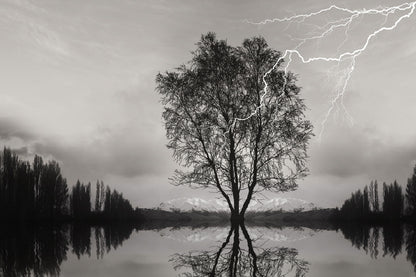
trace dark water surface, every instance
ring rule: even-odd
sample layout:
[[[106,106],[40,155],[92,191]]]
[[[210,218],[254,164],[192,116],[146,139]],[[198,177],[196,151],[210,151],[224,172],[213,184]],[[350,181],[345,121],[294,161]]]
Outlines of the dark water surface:
[[[416,254],[416,227],[405,225],[368,226],[358,225],[345,225],[337,228],[283,227],[240,226],[200,227],[146,227],[123,224],[99,226],[76,224],[68,225],[12,226],[3,224],[0,231],[0,276],[158,276],[314,276],[318,277],[369,276],[386,277],[415,276]]]

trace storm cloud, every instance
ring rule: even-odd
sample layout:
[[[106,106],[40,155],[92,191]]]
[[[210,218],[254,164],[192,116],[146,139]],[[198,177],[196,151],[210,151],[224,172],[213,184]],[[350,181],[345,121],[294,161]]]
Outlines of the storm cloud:
[[[16,120],[12,118],[4,117],[0,117],[0,140],[9,140],[13,138],[21,139],[23,141],[28,142],[36,137],[29,129],[29,127]]]
[[[6,0],[0,3],[0,77],[0,146],[8,146],[29,160],[36,154],[59,161],[65,176],[73,183],[77,178],[87,182],[101,179],[127,193],[130,200],[144,206],[153,206],[172,197],[212,194],[169,186],[168,181],[176,165],[166,145],[167,141],[161,115],[163,108],[155,89],[155,77],[157,73],[172,70],[189,60],[197,42],[202,34],[212,31],[232,45],[240,45],[245,38],[262,35],[272,48],[283,51],[299,43],[293,39],[301,28],[278,24],[255,26],[246,23],[246,19],[253,21],[313,11],[335,4],[349,8],[368,8],[402,3],[398,0],[344,1],[283,1],[265,0],[260,5],[255,1],[131,1],[127,0],[91,2],[75,0],[57,4],[50,0],[39,2],[25,0],[17,1]],[[316,136],[310,143],[309,157],[310,175],[303,180],[295,196],[315,203],[332,206],[337,205],[354,190],[363,186],[373,179],[390,182],[396,178],[403,184],[416,161],[416,135],[414,105],[416,99],[414,77],[416,19],[414,15],[393,31],[381,34],[372,40],[367,51],[359,57],[344,96],[344,104],[355,124],[348,124],[342,109],[335,110],[326,124],[320,142]],[[315,133],[319,134],[335,87],[340,81],[330,70],[337,64],[323,63],[303,64],[295,58],[289,67],[298,77],[301,94],[308,108],[307,115],[315,127]],[[339,45],[331,40],[305,47],[304,52],[318,54],[326,50],[334,52]]]
[[[327,131],[325,141],[314,146],[310,153],[311,157],[311,170],[313,174],[324,175],[328,175],[340,178],[344,178],[356,176],[368,176],[369,178],[389,180],[396,178],[402,180],[410,174],[412,168],[416,163],[416,146],[413,141],[403,142],[398,142],[393,139],[380,137],[375,130],[367,129],[357,126],[352,127],[340,126]]]

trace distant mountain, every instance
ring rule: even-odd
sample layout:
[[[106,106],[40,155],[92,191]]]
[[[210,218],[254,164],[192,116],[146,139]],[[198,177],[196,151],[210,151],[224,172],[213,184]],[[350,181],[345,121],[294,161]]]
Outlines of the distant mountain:
[[[159,206],[160,209],[168,211],[180,211],[185,212],[194,211],[221,212],[228,212],[229,210],[228,206],[225,200],[219,199],[213,199],[207,200],[199,198],[178,198],[163,202]],[[301,199],[293,198],[273,198],[275,199],[263,200],[252,200],[248,209],[248,211],[258,212],[275,211],[308,211],[318,208],[312,203]]]
[[[314,204],[301,199],[293,198],[275,198],[273,199],[265,200],[259,201],[261,200],[256,200],[251,203],[248,209],[250,211],[260,212],[273,211],[280,211],[278,210],[287,211],[307,211],[312,210],[318,208]]]
[[[160,209],[168,211],[175,211],[175,210],[184,212],[193,211],[191,210],[199,211],[220,212],[225,211],[229,211],[228,205],[225,201],[218,199],[214,199],[206,200],[199,198],[178,198],[174,199],[164,202],[162,202],[159,206]]]

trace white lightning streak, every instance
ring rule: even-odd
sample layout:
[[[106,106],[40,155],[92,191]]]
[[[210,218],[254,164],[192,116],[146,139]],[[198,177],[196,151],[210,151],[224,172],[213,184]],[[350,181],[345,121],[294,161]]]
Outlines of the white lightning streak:
[[[299,23],[303,23],[308,19],[318,16],[331,11],[338,11],[347,14],[340,19],[327,23],[323,26],[314,26],[322,32],[305,38],[296,38],[300,42],[292,49],[285,50],[284,53],[263,76],[263,80],[264,86],[262,95],[260,99],[260,105],[248,116],[244,118],[235,118],[227,132],[231,131],[237,122],[246,120],[257,114],[264,104],[263,100],[268,92],[268,85],[265,78],[278,66],[283,59],[287,58],[289,61],[284,68],[285,77],[287,75],[288,67],[294,56],[298,57],[302,63],[306,64],[317,61],[332,62],[337,62],[339,64],[344,61],[349,60],[350,64],[344,75],[342,84],[330,102],[330,106],[321,124],[321,129],[318,136],[318,140],[320,140],[328,120],[335,107],[340,103],[347,116],[348,120],[353,123],[352,118],[347,111],[343,103],[343,99],[349,82],[356,65],[356,58],[362,54],[367,48],[371,40],[380,33],[384,31],[390,31],[396,28],[400,22],[414,14],[416,6],[416,1],[413,1],[390,7],[384,7],[372,9],[365,9],[353,10],[332,5],[330,7],[314,12],[306,14],[299,14],[288,17],[268,19],[260,22],[253,22],[246,20],[246,23],[257,25],[263,25],[271,23],[294,22]],[[337,51],[348,39],[348,32],[353,21],[358,18],[366,15],[383,15],[385,19],[382,25],[367,36],[364,43],[358,48],[342,53],[337,56],[326,56],[306,57],[298,50],[302,45],[309,41],[323,39],[336,30],[344,28],[345,40],[338,46]],[[398,18],[389,26],[384,26],[387,22],[388,17],[396,12],[407,12]],[[286,83],[283,84],[282,92],[285,89]]]

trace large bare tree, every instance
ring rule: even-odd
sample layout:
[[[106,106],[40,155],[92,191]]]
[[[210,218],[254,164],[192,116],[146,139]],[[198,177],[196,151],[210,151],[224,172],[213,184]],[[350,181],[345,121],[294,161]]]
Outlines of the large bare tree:
[[[192,187],[212,188],[218,191],[226,200],[230,209],[232,220],[242,220],[251,200],[256,192],[266,190],[278,192],[292,190],[297,187],[296,181],[307,173],[306,163],[308,142],[312,134],[312,124],[304,117],[305,103],[299,96],[300,88],[295,84],[296,78],[292,73],[282,70],[283,59],[280,52],[269,48],[264,38],[260,37],[245,40],[240,48],[228,45],[226,41],[217,39],[214,33],[207,33],[199,41],[190,61],[173,71],[157,75],[156,82],[164,107],[163,117],[169,141],[167,146],[173,150],[174,157],[186,170],[178,170],[172,178],[175,185],[188,185]]]

